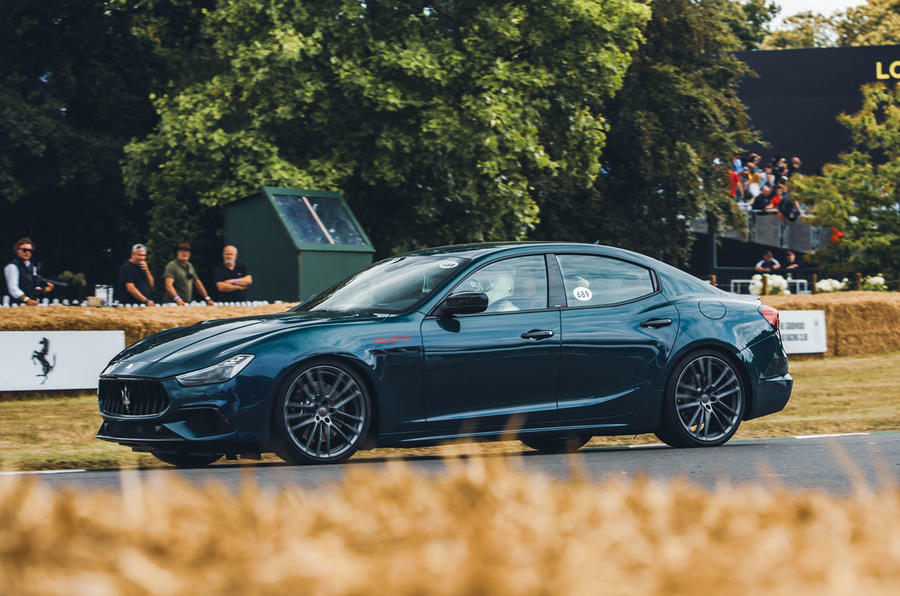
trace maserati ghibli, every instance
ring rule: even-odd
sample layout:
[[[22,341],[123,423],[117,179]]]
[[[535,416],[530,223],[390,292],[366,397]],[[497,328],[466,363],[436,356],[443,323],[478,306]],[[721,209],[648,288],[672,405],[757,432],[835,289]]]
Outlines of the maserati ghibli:
[[[495,243],[434,248],[384,259],[283,313],[210,321],[163,331],[132,344],[114,358],[100,376],[98,394],[102,424],[96,437],[152,454],[164,462],[184,467],[204,466],[221,458],[258,457],[270,451],[295,464],[344,462],[359,449],[431,445],[459,439],[482,441],[514,437],[536,450],[554,452],[578,449],[593,436],[654,433],[671,447],[716,447],[731,439],[741,422],[783,410],[793,386],[780,336],[778,312],[752,296],[729,294],[656,259],[613,247],[566,243]]]

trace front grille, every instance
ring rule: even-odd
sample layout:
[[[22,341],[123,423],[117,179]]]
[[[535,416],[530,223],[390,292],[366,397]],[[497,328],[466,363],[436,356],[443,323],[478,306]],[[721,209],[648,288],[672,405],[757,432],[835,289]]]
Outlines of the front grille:
[[[120,416],[144,416],[158,414],[164,411],[169,405],[169,398],[160,381],[135,380],[100,379],[98,394],[100,411],[105,414]]]

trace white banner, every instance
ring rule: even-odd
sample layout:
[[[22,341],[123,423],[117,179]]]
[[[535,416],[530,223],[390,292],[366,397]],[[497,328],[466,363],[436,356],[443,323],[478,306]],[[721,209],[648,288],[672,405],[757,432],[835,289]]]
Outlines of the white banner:
[[[0,391],[22,391],[74,389],[96,389],[99,375],[112,357],[125,348],[125,331],[11,331],[0,333]]]
[[[787,354],[813,353],[823,353],[827,351],[825,312],[820,310],[789,311],[779,310],[781,336]]]

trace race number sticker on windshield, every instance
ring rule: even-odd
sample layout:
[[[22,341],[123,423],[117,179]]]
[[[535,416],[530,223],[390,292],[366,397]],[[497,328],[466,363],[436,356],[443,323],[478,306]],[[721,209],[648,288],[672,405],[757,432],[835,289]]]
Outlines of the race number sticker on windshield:
[[[454,261],[444,261],[439,264],[439,268],[446,269],[450,269],[458,267],[458,263]]]
[[[580,286],[573,289],[573,295],[576,300],[584,302],[592,300],[592,293],[589,288],[581,287]]]

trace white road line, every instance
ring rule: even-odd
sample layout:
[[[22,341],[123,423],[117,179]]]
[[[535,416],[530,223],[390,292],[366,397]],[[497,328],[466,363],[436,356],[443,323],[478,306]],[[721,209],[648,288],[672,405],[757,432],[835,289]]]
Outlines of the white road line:
[[[61,474],[83,472],[88,471],[84,469],[63,469],[61,470],[52,470],[30,471],[6,471],[0,472],[0,476],[21,475],[30,475],[53,474]]]
[[[829,438],[837,437],[854,436],[866,436],[871,433],[865,432],[856,432],[854,433],[843,433],[829,434],[809,435],[805,435],[795,436],[792,438],[799,439]]]

